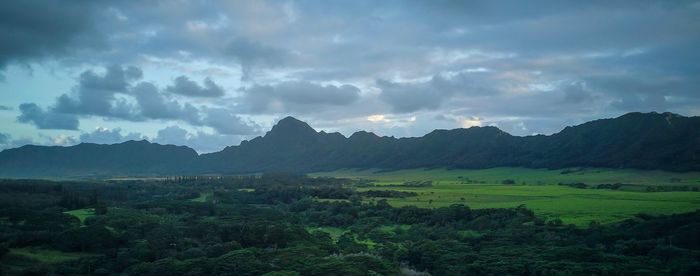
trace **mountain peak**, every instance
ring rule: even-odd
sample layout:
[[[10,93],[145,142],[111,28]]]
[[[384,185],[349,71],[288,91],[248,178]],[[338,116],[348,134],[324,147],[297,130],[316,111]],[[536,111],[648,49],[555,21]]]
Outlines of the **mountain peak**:
[[[288,137],[293,136],[299,137],[304,136],[316,135],[317,133],[313,128],[306,123],[295,118],[290,116],[287,116],[279,121],[272,128],[265,136],[284,136]]]

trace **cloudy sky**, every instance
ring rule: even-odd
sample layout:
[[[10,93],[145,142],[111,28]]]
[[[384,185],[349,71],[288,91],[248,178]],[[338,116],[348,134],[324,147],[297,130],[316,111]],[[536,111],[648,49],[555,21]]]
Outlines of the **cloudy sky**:
[[[308,122],[318,130],[338,131],[346,135],[362,129],[390,136],[421,136],[433,129],[494,125],[514,135],[552,134],[564,127],[593,119],[612,117],[633,111],[669,111],[688,116],[700,115],[700,1],[327,1],[22,1],[0,1],[0,150],[25,144],[70,145],[82,142],[113,143],[134,139],[191,146],[200,152],[211,152],[264,133],[280,118],[291,115]]]

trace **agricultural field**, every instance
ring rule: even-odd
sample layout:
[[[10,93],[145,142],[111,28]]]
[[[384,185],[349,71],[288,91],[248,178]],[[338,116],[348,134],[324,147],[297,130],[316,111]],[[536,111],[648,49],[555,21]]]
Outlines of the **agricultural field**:
[[[376,186],[358,188],[359,191],[378,190],[391,190],[416,193],[416,196],[387,198],[388,202],[395,207],[412,205],[432,208],[448,206],[452,204],[464,204],[476,209],[514,207],[523,205],[535,211],[537,215],[547,219],[561,219],[564,223],[585,226],[592,222],[607,223],[619,221],[640,213],[651,214],[668,214],[690,212],[700,208],[700,192],[696,192],[700,184],[700,172],[680,173],[660,171],[623,170],[607,169],[573,169],[557,170],[514,168],[494,168],[479,170],[451,170],[439,169],[427,170],[423,169],[388,171],[366,170],[344,170],[311,174],[316,177],[329,176],[372,180]],[[646,188],[670,187],[687,188],[687,191],[648,192]],[[596,185],[622,183],[619,189],[596,189]],[[560,184],[583,183],[590,187],[583,189]],[[404,183],[430,183],[429,186],[412,187]],[[365,198],[366,202],[380,199],[378,198]]]

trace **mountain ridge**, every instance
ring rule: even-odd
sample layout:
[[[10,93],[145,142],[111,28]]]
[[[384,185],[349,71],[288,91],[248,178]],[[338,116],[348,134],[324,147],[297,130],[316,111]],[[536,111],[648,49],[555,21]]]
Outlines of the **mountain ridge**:
[[[306,172],[347,168],[405,169],[422,167],[481,168],[508,166],[539,168],[593,167],[652,169],[679,171],[700,170],[700,117],[687,117],[671,113],[635,113],[625,114],[616,118],[600,119],[564,128],[560,132],[548,135],[514,136],[493,126],[434,130],[424,136],[399,138],[379,136],[372,132],[358,131],[347,137],[339,133],[318,132],[306,123],[292,117],[283,118],[265,134],[212,153],[200,154],[186,146],[162,145],[143,140],[107,145],[84,143],[70,147],[29,145],[0,152],[0,176],[9,177],[67,176],[160,175],[189,174],[230,174],[275,171]]]

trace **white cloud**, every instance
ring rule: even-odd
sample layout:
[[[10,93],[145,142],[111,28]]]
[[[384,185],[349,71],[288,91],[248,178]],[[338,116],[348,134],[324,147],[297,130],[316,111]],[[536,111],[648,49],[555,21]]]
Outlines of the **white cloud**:
[[[392,121],[388,119],[383,115],[372,115],[367,117],[367,120],[374,123],[379,122],[388,122]]]
[[[483,119],[478,117],[469,117],[471,118],[466,118],[461,120],[461,125],[463,128],[467,128],[474,127],[482,126],[482,123]]]

